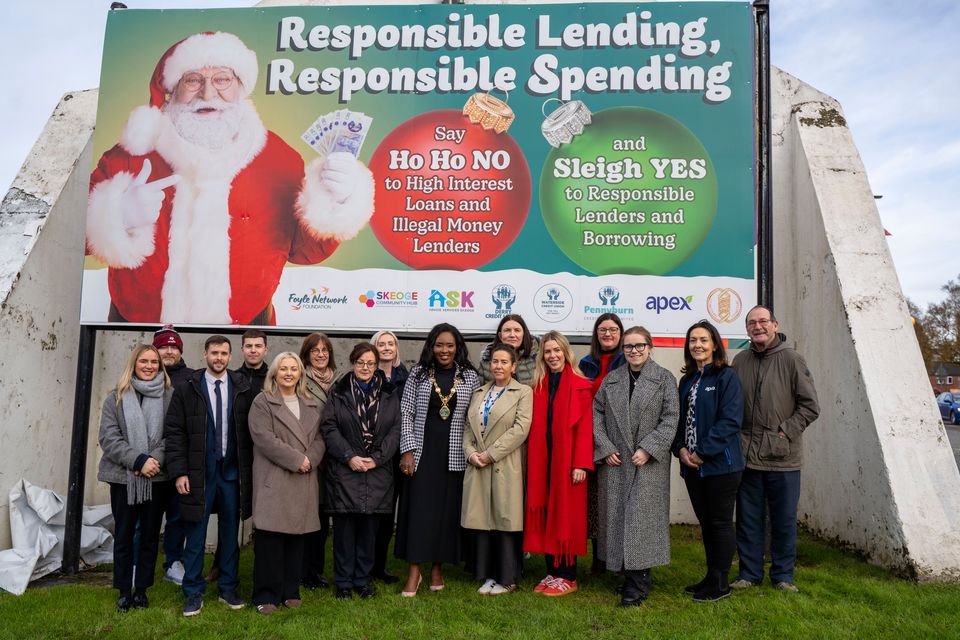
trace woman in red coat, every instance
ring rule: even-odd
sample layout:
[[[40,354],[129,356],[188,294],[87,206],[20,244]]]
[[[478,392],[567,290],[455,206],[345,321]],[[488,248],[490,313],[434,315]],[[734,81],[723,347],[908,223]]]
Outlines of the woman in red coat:
[[[547,574],[534,590],[549,596],[563,596],[577,591],[576,557],[586,554],[587,471],[593,471],[592,401],[591,384],[574,365],[573,353],[568,340],[560,333],[551,330],[543,336],[534,379],[533,416],[528,444],[526,512],[524,526],[524,551],[546,555]]]

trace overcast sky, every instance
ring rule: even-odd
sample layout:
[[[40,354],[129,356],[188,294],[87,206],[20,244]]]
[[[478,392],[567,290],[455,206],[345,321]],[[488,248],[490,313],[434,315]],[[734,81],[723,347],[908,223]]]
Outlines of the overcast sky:
[[[960,94],[956,45],[960,23],[960,1],[950,0],[772,0],[772,63],[839,100],[862,156],[874,193],[884,197],[877,202],[884,227],[893,234],[888,240],[905,294],[922,306],[942,299],[941,285],[960,276],[960,223],[957,201],[960,196]],[[0,37],[0,85],[4,88],[0,104],[4,152],[0,158],[0,184],[5,192],[62,94],[98,86],[104,23],[111,2],[98,0],[49,0],[4,3]],[[252,6],[253,1],[193,1],[127,0],[130,8],[184,8]]]

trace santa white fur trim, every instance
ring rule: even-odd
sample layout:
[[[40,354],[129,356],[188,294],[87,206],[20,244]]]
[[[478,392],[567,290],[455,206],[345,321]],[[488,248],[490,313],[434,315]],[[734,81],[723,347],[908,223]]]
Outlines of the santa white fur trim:
[[[199,70],[204,67],[226,67],[233,70],[242,83],[243,97],[249,95],[255,86],[258,74],[258,66],[256,54],[251,50],[234,34],[223,32],[194,34],[179,44],[167,60],[163,70],[163,85],[168,93],[172,93],[177,84],[186,72]]]
[[[297,201],[297,214],[310,234],[317,239],[326,239],[331,238],[342,241],[354,238],[368,222],[374,210],[374,186],[373,175],[367,167],[357,161],[360,177],[356,187],[343,203],[337,203],[332,195],[328,192],[319,176],[325,159],[317,158],[307,166],[302,190]]]
[[[136,108],[132,111],[121,134],[120,141],[121,146],[132,155],[145,155],[156,149],[156,140],[165,116],[160,109],[144,105]]]
[[[88,196],[87,227],[86,231],[89,248],[94,255],[112,268],[138,268],[154,251],[155,223],[126,230],[122,220],[120,201],[124,193],[134,181],[135,176],[127,172],[122,172],[97,184]]]

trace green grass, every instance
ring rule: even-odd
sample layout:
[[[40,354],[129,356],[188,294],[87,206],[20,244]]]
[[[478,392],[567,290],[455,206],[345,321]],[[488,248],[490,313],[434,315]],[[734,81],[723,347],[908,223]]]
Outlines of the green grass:
[[[525,563],[527,577],[518,592],[494,598],[476,595],[477,584],[458,568],[446,567],[446,590],[430,594],[424,585],[416,598],[400,598],[400,585],[385,587],[376,582],[380,594],[372,600],[335,601],[331,590],[303,592],[304,606],[296,611],[283,610],[268,618],[259,617],[251,606],[235,613],[216,601],[215,589],[209,589],[202,614],[186,620],[180,614],[183,598],[178,588],[161,580],[150,590],[151,608],[117,615],[113,609],[117,593],[109,587],[109,568],[86,572],[76,583],[30,589],[22,597],[0,594],[0,638],[99,638],[197,640],[202,638],[313,639],[397,638],[406,640],[479,639],[680,638],[686,639],[885,638],[960,638],[960,587],[917,583],[893,577],[887,572],[801,533],[796,578],[801,594],[775,592],[767,583],[715,604],[698,604],[682,594],[682,587],[703,577],[703,550],[695,527],[673,527],[673,563],[653,570],[653,591],[646,605],[628,610],[619,609],[613,590],[620,578],[611,574],[595,579],[586,575],[587,559],[580,559],[580,592],[556,600],[531,593],[544,568],[542,557],[534,557]],[[253,552],[248,546],[241,556],[241,594],[250,595]],[[403,575],[406,565],[393,559],[390,570]]]

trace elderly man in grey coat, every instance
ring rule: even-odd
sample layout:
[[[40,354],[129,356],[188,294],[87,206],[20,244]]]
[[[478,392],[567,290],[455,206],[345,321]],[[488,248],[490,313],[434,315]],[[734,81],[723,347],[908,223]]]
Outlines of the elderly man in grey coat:
[[[606,376],[594,399],[593,412],[595,461],[604,463],[599,472],[600,508],[599,553],[610,571],[624,570],[621,606],[638,606],[648,597],[651,583],[650,569],[670,562],[669,524],[671,447],[679,417],[679,404],[675,376],[651,359],[652,339],[648,331],[641,327],[632,327],[624,333],[623,349],[628,366],[616,369]]]

